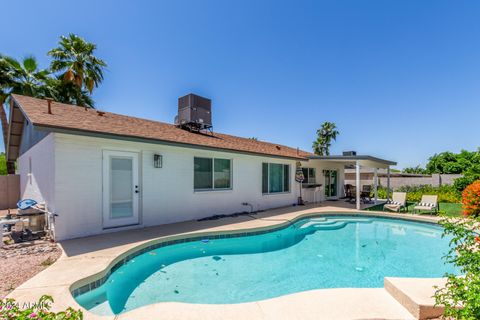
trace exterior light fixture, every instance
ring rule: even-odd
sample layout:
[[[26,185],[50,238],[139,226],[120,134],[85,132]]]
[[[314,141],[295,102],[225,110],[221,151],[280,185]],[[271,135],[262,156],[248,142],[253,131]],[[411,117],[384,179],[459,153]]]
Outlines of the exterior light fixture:
[[[154,154],[154,168],[162,168],[163,163],[163,159],[162,155],[156,154]]]

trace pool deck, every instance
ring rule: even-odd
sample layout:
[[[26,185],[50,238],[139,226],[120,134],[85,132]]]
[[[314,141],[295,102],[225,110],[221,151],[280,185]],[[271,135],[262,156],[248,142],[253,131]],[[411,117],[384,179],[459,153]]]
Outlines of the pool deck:
[[[300,207],[289,207],[265,211],[255,215],[204,221],[189,221],[139,229],[135,229],[64,241],[60,243],[63,253],[60,259],[51,266],[29,280],[8,295],[21,303],[35,301],[43,294],[52,295],[55,301],[53,309],[59,310],[70,306],[76,309],[82,309],[76,302],[70,292],[72,287],[76,288],[98,279],[106,274],[109,268],[129,254],[157,242],[182,238],[186,235],[209,235],[223,233],[241,233],[247,231],[265,230],[288,224],[297,219],[308,216],[334,212],[352,215],[358,212],[338,201]],[[210,305],[179,303],[159,303],[142,307],[117,316],[98,316],[84,309],[84,319],[152,319],[159,315],[164,319],[426,319],[427,317],[438,316],[441,309],[433,308],[434,302],[431,297],[434,292],[433,285],[442,285],[442,279],[416,279],[386,278],[384,288],[359,288],[321,289],[297,293],[266,300],[248,303],[220,305]],[[428,216],[362,211],[362,215],[382,216],[427,222],[436,222],[439,218]]]

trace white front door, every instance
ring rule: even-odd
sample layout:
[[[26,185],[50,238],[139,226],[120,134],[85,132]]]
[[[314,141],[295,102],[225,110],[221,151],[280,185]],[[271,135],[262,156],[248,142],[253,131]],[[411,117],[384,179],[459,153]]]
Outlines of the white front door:
[[[103,227],[107,228],[139,224],[139,178],[138,153],[130,152],[103,150]]]

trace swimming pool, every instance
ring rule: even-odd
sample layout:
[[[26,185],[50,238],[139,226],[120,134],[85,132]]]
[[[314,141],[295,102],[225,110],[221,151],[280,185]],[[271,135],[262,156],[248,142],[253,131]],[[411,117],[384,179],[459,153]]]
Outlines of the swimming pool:
[[[442,228],[436,225],[402,220],[374,217],[332,215],[300,220],[282,229],[262,234],[231,238],[195,240],[166,246],[150,250],[137,256],[121,265],[112,272],[102,285],[75,297],[78,303],[88,310],[101,315],[122,313],[149,304],[161,302],[179,302],[213,304],[226,304],[256,301],[308,290],[326,288],[352,288],[383,287],[383,277],[441,277],[447,272],[455,272],[453,266],[444,264],[442,257],[448,249],[449,238],[442,238]]]

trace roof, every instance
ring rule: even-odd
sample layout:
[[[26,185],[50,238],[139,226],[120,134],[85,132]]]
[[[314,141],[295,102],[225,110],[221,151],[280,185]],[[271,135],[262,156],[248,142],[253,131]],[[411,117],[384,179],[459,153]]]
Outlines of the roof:
[[[307,157],[310,159],[327,160],[340,162],[344,162],[348,164],[351,164],[359,161],[361,165],[363,164],[367,166],[375,166],[380,165],[386,167],[397,164],[396,162],[375,157],[367,155],[359,155],[351,156],[339,155],[325,156],[311,155]]]
[[[52,101],[51,108],[52,114],[48,113],[48,104],[46,100],[19,95],[13,95],[14,107],[19,109],[25,118],[29,120],[35,128],[58,132],[83,135],[89,135],[128,140],[162,143],[191,147],[211,149],[219,149],[229,151],[303,160],[312,154],[304,151],[282,145],[217,133],[209,134],[194,133],[181,129],[174,125],[161,122],[144,119],[107,112],[100,112],[94,109],[65,104]],[[11,153],[11,159],[15,152],[18,157],[18,146],[11,146],[15,148],[7,148],[7,153]],[[12,132],[12,126],[16,124],[20,126],[17,119],[15,123],[11,123],[10,132]]]

